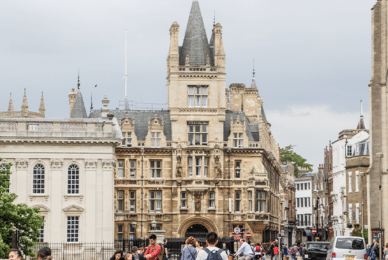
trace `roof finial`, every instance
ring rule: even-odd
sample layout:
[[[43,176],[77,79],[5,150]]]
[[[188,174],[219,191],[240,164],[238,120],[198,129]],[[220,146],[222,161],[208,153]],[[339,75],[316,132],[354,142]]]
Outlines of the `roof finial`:
[[[79,69],[78,70],[78,78],[77,89],[80,90],[80,82]]]
[[[255,59],[253,59],[253,78],[255,78]]]
[[[365,124],[363,118],[363,112],[362,99],[360,99],[360,118],[359,122],[357,126],[357,129],[365,129]]]
[[[362,99],[360,99],[360,117],[363,117],[363,110]]]
[[[9,106],[8,111],[14,111],[14,109],[12,97],[12,93],[10,93],[10,95]]]
[[[215,27],[215,9],[214,12],[214,16],[213,27]]]

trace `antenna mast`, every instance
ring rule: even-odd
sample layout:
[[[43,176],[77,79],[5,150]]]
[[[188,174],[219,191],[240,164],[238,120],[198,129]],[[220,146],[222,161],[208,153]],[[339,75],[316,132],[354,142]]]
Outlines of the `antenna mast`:
[[[125,31],[125,74],[124,78],[125,84],[125,110],[127,110],[129,109],[129,105],[127,97],[127,82],[128,78],[127,71],[127,28]]]

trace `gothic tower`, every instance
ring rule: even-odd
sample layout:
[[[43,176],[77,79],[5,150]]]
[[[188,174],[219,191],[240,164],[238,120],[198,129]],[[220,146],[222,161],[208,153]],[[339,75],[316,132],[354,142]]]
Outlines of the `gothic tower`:
[[[208,125],[209,137],[208,141],[210,145],[223,140],[223,122],[225,118],[226,101],[225,96],[225,55],[222,37],[222,26],[219,24],[214,25],[213,28],[210,42],[208,41],[198,1],[193,1],[182,47],[178,45],[179,37],[179,26],[177,22],[173,23],[170,29],[170,46],[167,61],[167,103],[168,108],[171,112],[172,129],[181,129],[181,132],[174,132],[173,141],[183,144],[187,142],[187,125],[196,123]]]

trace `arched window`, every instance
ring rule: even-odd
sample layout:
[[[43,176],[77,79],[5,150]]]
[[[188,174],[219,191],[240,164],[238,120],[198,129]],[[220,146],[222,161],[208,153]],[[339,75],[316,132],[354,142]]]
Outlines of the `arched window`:
[[[68,168],[68,181],[67,188],[68,194],[79,194],[79,167],[76,165],[70,165]]]
[[[8,171],[10,170],[7,169],[5,164],[1,164],[0,166],[0,170],[3,171],[9,172]],[[9,177],[6,181],[10,182],[10,181]],[[9,192],[9,188],[8,186],[7,192]]]
[[[43,165],[41,164],[37,164],[34,166],[33,173],[33,193],[36,194],[44,194],[45,192],[45,169]]]

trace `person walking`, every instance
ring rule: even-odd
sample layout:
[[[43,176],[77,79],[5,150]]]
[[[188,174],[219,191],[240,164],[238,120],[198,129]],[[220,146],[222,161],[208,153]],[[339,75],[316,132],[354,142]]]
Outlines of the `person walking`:
[[[248,243],[245,242],[245,239],[240,239],[240,245],[241,245],[239,249],[236,253],[237,256],[239,256],[239,260],[251,260],[253,258],[254,254],[251,247]]]
[[[218,243],[218,237],[217,233],[213,232],[209,232],[206,237],[206,241],[208,246],[202,249],[197,255],[197,256],[196,260],[207,260],[208,258],[216,260],[228,260],[227,254],[224,250],[220,249],[216,246]]]
[[[186,245],[183,250],[182,253],[181,260],[196,260],[197,256],[196,242],[197,242],[195,238],[191,236],[190,237],[186,239],[185,244]]]
[[[278,244],[276,241],[273,249],[274,253],[274,256],[275,260],[278,260],[279,250]],[[280,258],[279,260],[281,260]]]
[[[156,236],[155,234],[151,234],[149,237],[149,241],[150,245],[147,248],[144,254],[145,259],[156,260],[161,253],[162,249],[160,245],[156,243]]]
[[[222,251],[223,249],[228,256],[230,255],[230,250],[227,248],[226,243],[222,243]]]
[[[384,259],[387,260],[388,260],[388,243],[386,243],[386,247],[384,251]]]
[[[292,260],[296,260],[296,245],[295,245],[291,247],[291,252],[290,252]]]
[[[22,252],[18,249],[10,249],[10,251],[8,255],[8,259],[11,260],[21,260],[23,259]]]
[[[269,255],[271,260],[273,260],[274,254],[274,247],[275,243],[273,242],[266,253],[268,255]]]
[[[260,260],[262,255],[262,253],[261,244],[259,243],[257,243],[255,249],[255,258],[256,260]]]
[[[288,249],[286,245],[284,243],[282,246],[282,250],[283,260],[287,260],[288,254]]]
[[[42,248],[38,251],[38,252],[37,256],[38,260],[50,260],[52,259],[51,250],[49,247],[44,247]]]
[[[124,260],[123,255],[123,251],[121,250],[117,250],[119,251],[116,251],[112,257],[111,256],[110,260]]]

